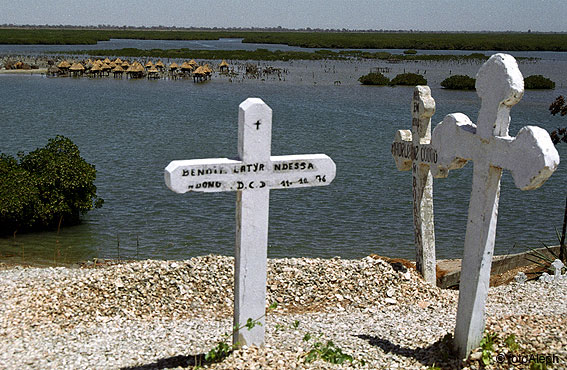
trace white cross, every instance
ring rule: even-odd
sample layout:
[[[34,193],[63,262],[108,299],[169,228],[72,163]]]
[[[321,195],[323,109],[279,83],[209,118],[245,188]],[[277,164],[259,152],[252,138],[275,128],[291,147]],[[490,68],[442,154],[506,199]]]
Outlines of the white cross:
[[[564,268],[565,266],[561,260],[557,259],[555,259],[551,265],[554,271],[554,280],[558,281],[562,278],[562,274],[561,274],[563,266]]]
[[[533,126],[527,126],[521,129],[516,137],[509,136],[510,108],[522,99],[524,88],[523,79],[514,57],[504,54],[495,54],[481,67],[477,75],[476,90],[482,102],[476,126],[465,115],[458,113],[449,115],[433,130],[432,145],[438,152],[438,162],[432,169],[434,177],[446,177],[449,170],[460,168],[468,161],[473,161],[473,178],[466,233],[455,334],[455,345],[461,358],[466,357],[472,348],[479,345],[484,328],[484,312],[489,283],[496,228],[502,169],[510,170],[516,186],[523,190],[535,189],[542,185],[559,165],[559,155],[546,130]]]
[[[425,280],[434,284],[436,283],[436,267],[434,221],[433,204],[433,179],[430,170],[430,165],[437,162],[437,152],[430,146],[431,132],[431,118],[435,111],[435,102],[431,95],[429,86],[417,86],[414,91],[412,102],[412,130],[398,130],[391,148],[392,153],[398,170],[405,171],[412,169],[412,177],[414,236],[416,255],[416,268],[421,273]]]
[[[234,327],[245,325],[248,319],[258,320],[263,325],[258,325],[250,330],[246,328],[234,332],[233,342],[242,345],[263,345],[264,339],[265,310],[269,200],[269,189],[321,186],[330,184],[335,177],[336,167],[331,158],[322,154],[277,156],[271,156],[271,142],[272,110],[261,99],[250,98],[239,105],[238,154],[240,159],[217,158],[173,161],[165,168],[165,182],[170,189],[178,193],[197,191],[206,192],[237,191],[234,304]]]

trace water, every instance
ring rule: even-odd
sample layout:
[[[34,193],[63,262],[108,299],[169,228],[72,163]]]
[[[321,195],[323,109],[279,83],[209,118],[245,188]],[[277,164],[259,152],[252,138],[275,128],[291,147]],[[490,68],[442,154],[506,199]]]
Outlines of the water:
[[[337,163],[337,177],[329,187],[271,191],[270,204],[269,257],[303,256],[355,258],[375,254],[414,259],[412,220],[411,173],[398,171],[390,154],[390,146],[396,130],[411,128],[410,103],[413,89],[359,86],[355,80],[373,63],[333,62],[337,72],[325,77],[320,62],[294,62],[287,82],[263,82],[232,83],[218,78],[206,84],[195,84],[189,81],[46,78],[39,76],[0,76],[0,113],[3,138],[0,151],[14,155],[20,150],[28,152],[47,143],[47,139],[59,134],[69,137],[78,145],[84,158],[96,166],[98,194],[105,199],[104,208],[88,213],[83,224],[56,232],[24,235],[0,239],[1,259],[65,263],[97,257],[180,259],[211,253],[233,255],[235,227],[235,193],[178,195],[165,188],[162,171],[171,160],[216,157],[236,157],[238,104],[250,96],[262,98],[274,110],[272,155],[326,153]],[[561,226],[565,196],[566,166],[561,165],[548,182],[539,190],[523,192],[515,188],[508,172],[503,176],[496,246],[496,253],[518,252],[526,248],[554,242],[554,228]],[[437,258],[459,258],[462,254],[471,181],[472,164],[452,172],[447,179],[434,180]],[[566,117],[552,117],[546,109],[556,96],[567,93],[565,88],[552,91],[528,91],[523,99],[512,111],[511,135],[515,135],[523,125],[538,125],[550,130],[567,125]],[[435,125],[446,114],[459,111],[468,114],[475,122],[479,104],[475,92],[446,91],[431,85],[438,109],[433,119]],[[439,81],[442,71],[477,70],[479,65],[418,64],[409,63],[392,66],[397,70],[427,68],[429,78]],[[561,79],[567,69],[563,63],[551,58],[542,62],[524,64],[521,68]],[[321,81],[339,78],[345,82],[340,86],[306,80],[314,70]],[[561,156],[567,156],[567,144],[557,146]]]

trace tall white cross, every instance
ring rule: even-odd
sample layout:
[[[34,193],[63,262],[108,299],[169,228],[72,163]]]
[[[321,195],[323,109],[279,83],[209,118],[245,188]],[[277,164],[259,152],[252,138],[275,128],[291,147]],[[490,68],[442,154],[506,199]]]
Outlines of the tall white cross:
[[[482,103],[475,126],[466,115],[459,113],[449,115],[433,130],[432,145],[438,152],[438,162],[432,169],[434,177],[446,177],[449,170],[461,168],[469,161],[473,161],[472,191],[470,200],[460,283],[460,288],[455,335],[455,346],[461,358],[466,357],[471,350],[480,344],[484,328],[484,309],[489,286],[491,264],[495,238],[502,169],[510,170],[516,186],[523,190],[536,189],[546,181],[559,164],[559,155],[553,144],[547,131],[536,126],[527,126],[521,129],[516,137],[509,136],[510,110],[523,96],[524,87],[522,75],[514,58],[505,54],[495,54],[481,67],[477,75],[476,89]]]
[[[421,273],[425,280],[434,284],[436,283],[436,267],[434,221],[433,204],[433,179],[430,170],[430,165],[437,162],[437,152],[430,146],[431,132],[431,118],[435,111],[435,102],[431,95],[429,86],[417,86],[414,91],[412,102],[412,130],[398,130],[391,148],[392,153],[398,170],[405,171],[412,169],[412,177],[414,236],[416,255],[416,268]]]
[[[275,189],[320,186],[329,185],[335,177],[336,167],[331,158],[322,154],[277,156],[271,156],[272,109],[260,99],[250,98],[239,105],[238,154],[240,159],[217,158],[173,161],[165,168],[165,181],[168,187],[175,192],[182,193],[194,191],[208,192],[237,191],[234,302],[234,326],[239,327],[247,323],[248,319],[257,320],[261,323],[250,330],[246,328],[234,332],[233,343],[241,345],[262,345],[264,341],[264,317],[266,306],[267,250],[269,203],[269,189]]]

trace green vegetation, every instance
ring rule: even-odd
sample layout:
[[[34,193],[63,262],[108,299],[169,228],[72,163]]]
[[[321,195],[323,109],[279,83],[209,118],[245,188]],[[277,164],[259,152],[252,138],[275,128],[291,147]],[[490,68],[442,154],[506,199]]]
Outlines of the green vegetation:
[[[475,79],[465,75],[454,75],[447,78],[440,83],[443,88],[455,90],[475,90],[475,84],[476,80]]]
[[[496,333],[486,333],[480,342],[480,346],[482,349],[482,353],[481,360],[485,366],[489,366],[492,361],[492,354],[494,350],[494,342],[498,337]]]
[[[413,73],[406,73],[400,74],[396,76],[391,80],[385,76],[381,73],[376,72],[372,72],[368,74],[362,76],[357,80],[364,85],[394,86],[396,85],[409,86],[426,85],[428,81],[421,75]]]
[[[554,89],[555,87],[555,83],[551,80],[541,75],[533,75],[525,78],[524,79],[524,85],[525,89]]]
[[[422,85],[427,85],[427,80],[421,75],[413,73],[403,73],[396,76],[391,80],[390,84],[393,85],[413,86]]]
[[[80,216],[92,209],[102,207],[103,200],[96,195],[96,187],[94,183],[96,176],[96,171],[94,166],[86,162],[80,155],[78,147],[69,139],[61,136],[49,140],[46,147],[37,149],[26,155],[22,152],[18,153],[18,159],[5,154],[0,154],[0,234],[15,234],[16,232],[48,229],[58,227],[63,224],[72,225],[80,222]]]
[[[389,85],[390,83],[390,79],[385,76],[381,73],[375,73],[373,72],[366,75],[361,76],[358,80],[360,82],[364,85],[382,85],[380,86]]]
[[[293,32],[231,31],[227,30],[219,31],[147,30],[123,30],[83,29],[79,30],[63,29],[36,29],[16,28],[14,29],[0,29],[0,44],[94,44],[98,41],[107,41],[112,38],[121,39],[182,40],[215,40],[221,38],[243,38],[243,42],[248,43],[286,44],[292,46],[319,48],[393,49],[472,50],[522,51],[567,51],[567,34],[521,33],[436,33],[414,32]]]
[[[408,49],[410,50],[405,50],[403,53],[407,55],[413,55],[417,54],[417,51],[413,49]]]
[[[319,341],[317,341],[312,345],[312,349],[306,353],[304,359],[305,363],[310,363],[320,358],[325,361],[334,364],[342,364],[348,361],[352,363],[354,358],[350,355],[343,353],[341,348],[337,347],[332,341],[329,341],[325,344]]]
[[[280,61],[297,60],[318,60],[333,59],[337,60],[354,59],[373,59],[393,61],[456,61],[479,60],[483,61],[487,59],[486,55],[479,53],[475,53],[468,55],[407,55],[393,54],[386,52],[342,51],[337,52],[329,50],[319,50],[314,52],[302,51],[282,51],[278,50],[272,51],[260,48],[253,51],[245,50],[194,50],[186,48],[174,49],[154,49],[148,50],[133,48],[122,48],[124,49],[66,51],[61,53],[68,54],[82,54],[92,56],[115,56],[135,58],[167,58],[190,59],[203,59],[252,60]]]

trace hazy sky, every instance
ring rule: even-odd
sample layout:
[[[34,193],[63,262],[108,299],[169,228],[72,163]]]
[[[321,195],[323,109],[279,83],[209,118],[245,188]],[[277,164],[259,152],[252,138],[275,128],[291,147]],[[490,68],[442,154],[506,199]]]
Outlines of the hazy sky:
[[[135,0],[0,0],[0,24],[8,23],[17,24],[113,25],[144,26],[249,27],[328,28],[406,30],[417,30],[478,31],[482,30],[499,31],[528,31],[567,31],[567,0],[353,0]]]

